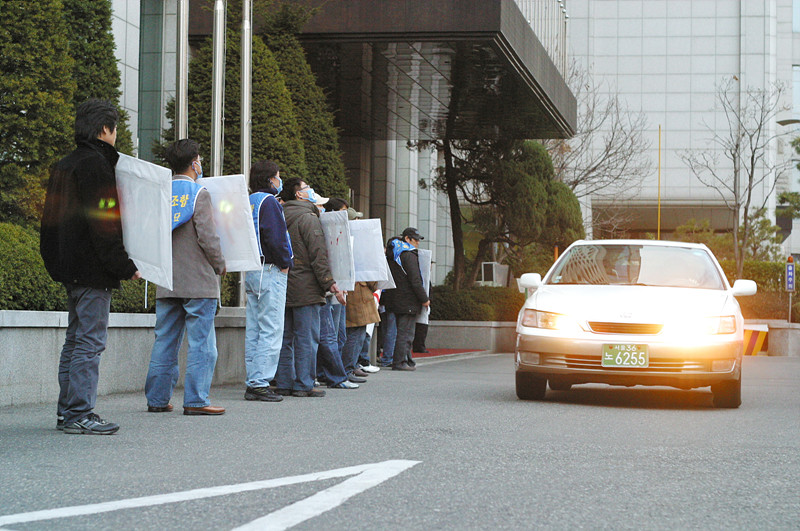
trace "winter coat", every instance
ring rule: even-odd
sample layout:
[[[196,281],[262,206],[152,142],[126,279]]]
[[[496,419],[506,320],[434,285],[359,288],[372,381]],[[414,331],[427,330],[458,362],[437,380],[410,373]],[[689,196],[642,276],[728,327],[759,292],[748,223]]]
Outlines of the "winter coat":
[[[407,314],[417,314],[422,310],[422,305],[429,300],[422,281],[417,250],[405,251],[400,254],[401,267],[392,257],[391,243],[387,248],[387,259],[396,287],[395,289],[382,291],[381,303],[392,313]]]
[[[127,254],[123,244],[119,200],[116,186],[115,167],[119,156],[113,145],[98,139],[79,142],[75,150],[53,166],[48,184],[41,227],[40,250],[47,271],[55,281],[102,289],[119,288],[121,279],[129,279],[136,273],[137,267]]]
[[[348,292],[346,310],[346,327],[357,327],[380,322],[380,316],[378,312],[377,305],[373,293],[377,287],[377,283],[373,282],[356,282],[354,291]]]
[[[313,203],[303,200],[290,200],[284,204],[284,213],[294,252],[294,266],[289,270],[286,300],[286,307],[297,307],[325,303],[325,294],[334,283],[329,264],[326,244],[318,209]]]
[[[219,276],[225,268],[225,262],[216,230],[210,193],[204,189],[197,194],[192,219],[172,230],[173,290],[157,286],[156,299],[171,298],[220,298]],[[172,180],[191,180],[189,176],[175,175]]]

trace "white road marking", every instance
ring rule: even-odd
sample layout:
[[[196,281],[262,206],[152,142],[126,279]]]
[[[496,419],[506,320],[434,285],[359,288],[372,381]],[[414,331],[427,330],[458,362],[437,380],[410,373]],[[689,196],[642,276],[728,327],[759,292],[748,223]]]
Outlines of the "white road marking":
[[[284,508],[289,509],[299,504],[305,504],[320,494],[322,502],[319,506],[329,507],[315,514],[309,513],[309,507],[318,503],[317,499],[310,505],[300,507],[303,513],[308,515],[296,523],[312,517],[340,504],[350,497],[400,473],[404,470],[418,464],[420,461],[390,460],[382,462],[355,466],[308,474],[230,485],[207,488],[93,504],[67,507],[0,516],[0,527],[5,525],[85,515],[90,515],[127,509],[160,505],[278,487],[329,479],[359,475],[341,484],[348,486],[332,494],[341,498],[340,502],[330,505],[333,500],[329,492],[339,486],[332,487],[302,501]],[[351,486],[368,481],[372,483],[360,490],[354,490]],[[280,509],[267,517],[282,513]],[[374,481],[378,477],[384,477],[379,481]]]
[[[419,463],[415,461],[386,461],[363,471],[359,474],[343,482],[315,494],[305,499],[292,504],[235,529],[234,531],[254,531],[258,530],[281,531],[289,528],[332,509],[340,505],[351,497],[377,485]]]

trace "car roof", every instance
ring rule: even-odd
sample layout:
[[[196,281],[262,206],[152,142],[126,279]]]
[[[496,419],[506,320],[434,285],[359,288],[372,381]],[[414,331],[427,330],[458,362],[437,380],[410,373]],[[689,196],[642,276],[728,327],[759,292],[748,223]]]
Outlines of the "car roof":
[[[676,247],[685,247],[703,249],[708,249],[705,244],[696,243],[661,240],[635,239],[608,239],[606,240],[579,240],[574,242],[569,247],[580,245],[646,245],[653,246]]]

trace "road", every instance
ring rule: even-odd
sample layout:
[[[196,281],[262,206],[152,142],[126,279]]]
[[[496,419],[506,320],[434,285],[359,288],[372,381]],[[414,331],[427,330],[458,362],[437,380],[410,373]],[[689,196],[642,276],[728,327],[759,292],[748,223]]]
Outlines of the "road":
[[[613,388],[600,385],[579,386],[568,392],[549,392],[543,402],[521,402],[514,395],[513,358],[506,354],[447,360],[421,360],[415,373],[382,371],[357,390],[331,390],[325,398],[288,398],[280,404],[245,402],[241,387],[213,388],[212,401],[229,409],[222,417],[187,417],[178,413],[148,414],[141,393],[100,397],[97,412],[123,426],[117,436],[66,435],[55,430],[54,405],[0,408],[0,529],[282,529],[566,529],[800,529],[800,358],[746,358],[741,409],[714,410],[709,389],[685,391],[662,388]]]

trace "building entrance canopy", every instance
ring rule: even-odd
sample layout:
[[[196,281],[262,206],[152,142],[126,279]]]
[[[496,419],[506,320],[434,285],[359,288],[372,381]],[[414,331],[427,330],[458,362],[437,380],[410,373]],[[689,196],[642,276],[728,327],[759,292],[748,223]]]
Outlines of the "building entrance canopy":
[[[320,10],[307,24],[301,37],[318,80],[330,95],[338,113],[338,124],[345,137],[426,140],[448,136],[455,139],[476,136],[489,137],[500,128],[522,138],[564,138],[574,135],[576,120],[576,102],[558,69],[513,0],[329,0],[320,4]]]

